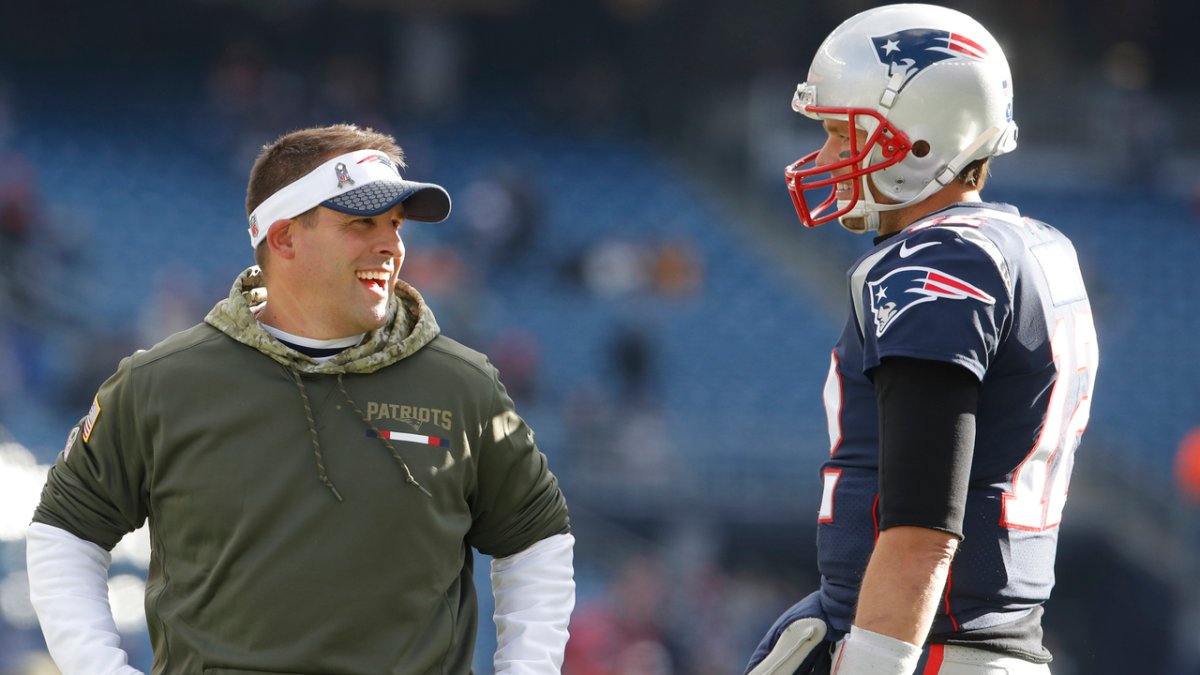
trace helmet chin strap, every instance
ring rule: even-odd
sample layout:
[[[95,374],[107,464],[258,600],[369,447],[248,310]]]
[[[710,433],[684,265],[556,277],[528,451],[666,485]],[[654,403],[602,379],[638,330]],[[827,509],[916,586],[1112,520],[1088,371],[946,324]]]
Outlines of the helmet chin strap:
[[[884,204],[876,201],[866,182],[868,175],[863,175],[858,180],[862,181],[860,189],[860,199],[851,210],[838,218],[839,224],[844,228],[856,234],[861,234],[878,231],[880,226],[880,212],[903,208],[915,202],[914,200],[898,204]],[[847,220],[855,220],[862,223],[862,227],[854,227],[846,223]],[[839,208],[845,205],[839,203]]]

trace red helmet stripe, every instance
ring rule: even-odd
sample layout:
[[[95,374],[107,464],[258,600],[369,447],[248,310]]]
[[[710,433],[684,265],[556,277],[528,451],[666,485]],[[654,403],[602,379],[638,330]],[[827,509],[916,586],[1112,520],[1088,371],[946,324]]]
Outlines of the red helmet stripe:
[[[986,49],[977,43],[959,34],[950,33],[948,47],[952,50],[972,57],[981,59],[986,57],[987,53]]]

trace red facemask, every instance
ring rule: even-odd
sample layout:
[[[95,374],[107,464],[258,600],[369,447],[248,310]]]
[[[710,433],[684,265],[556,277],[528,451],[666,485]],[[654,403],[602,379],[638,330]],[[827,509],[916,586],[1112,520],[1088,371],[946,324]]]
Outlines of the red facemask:
[[[845,116],[851,129],[859,129],[855,119],[861,115],[871,116],[878,122],[875,130],[860,148],[856,132],[850,136],[850,155],[830,164],[814,165],[820,150],[810,153],[785,168],[785,177],[792,200],[800,220],[807,227],[814,227],[846,214],[857,205],[861,198],[862,182],[859,178],[902,161],[911,150],[911,143],[904,133],[894,127],[879,113],[870,109],[806,106],[803,112],[824,115]],[[852,198],[843,206],[837,207],[836,183],[852,180]],[[828,196],[815,207],[810,207],[804,192],[825,187],[830,189]],[[881,147],[881,159],[875,164],[864,167],[864,162],[876,146]],[[833,173],[846,168],[851,169],[846,173]]]

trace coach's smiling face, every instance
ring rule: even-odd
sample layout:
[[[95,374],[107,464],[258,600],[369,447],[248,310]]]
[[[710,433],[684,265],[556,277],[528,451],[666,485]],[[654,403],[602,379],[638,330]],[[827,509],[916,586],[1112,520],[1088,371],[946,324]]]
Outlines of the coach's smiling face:
[[[275,224],[267,237],[273,260],[268,278],[268,301],[261,320],[282,330],[317,339],[329,339],[352,336],[379,328],[386,322],[389,303],[405,251],[400,232],[405,219],[404,208],[401,204],[375,216],[359,216],[342,213],[320,206],[308,215]]]

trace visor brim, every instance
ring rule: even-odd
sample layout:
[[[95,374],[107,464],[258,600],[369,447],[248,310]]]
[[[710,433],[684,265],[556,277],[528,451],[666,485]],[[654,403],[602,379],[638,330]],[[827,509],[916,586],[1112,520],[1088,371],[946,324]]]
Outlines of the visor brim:
[[[376,215],[388,211],[400,203],[404,203],[406,219],[421,222],[436,223],[444,221],[451,211],[451,200],[446,190],[439,185],[399,180],[378,180],[349,191],[321,203],[321,205],[339,212],[354,215]]]

